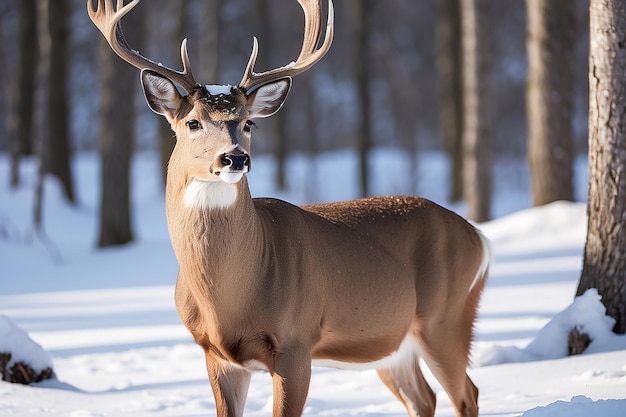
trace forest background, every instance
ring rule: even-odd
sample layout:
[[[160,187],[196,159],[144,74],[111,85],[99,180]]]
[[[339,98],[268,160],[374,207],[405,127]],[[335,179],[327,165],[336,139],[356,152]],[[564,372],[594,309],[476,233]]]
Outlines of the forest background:
[[[286,184],[285,160],[293,153],[317,154],[325,151],[350,148],[360,153],[360,195],[370,195],[368,153],[380,146],[401,148],[414,162],[419,151],[439,149],[449,153],[452,170],[461,174],[452,176],[450,201],[463,199],[461,128],[467,109],[463,101],[463,68],[470,72],[461,52],[466,35],[459,4],[476,3],[483,68],[479,74],[484,87],[478,94],[488,98],[487,122],[480,135],[482,165],[489,167],[496,158],[528,158],[529,122],[527,95],[530,42],[542,37],[533,35],[527,2],[520,0],[461,2],[450,0],[336,0],[335,40],[329,54],[314,69],[297,78],[286,106],[275,117],[261,121],[253,152],[274,154],[278,162],[275,177],[278,187]],[[137,71],[115,56],[86,15],[85,0],[0,0],[0,94],[0,118],[5,123],[0,132],[0,150],[12,153],[15,166],[10,182],[19,184],[19,158],[35,153],[44,156],[41,171],[59,175],[70,201],[74,200],[70,156],[81,150],[98,150],[102,154],[103,184],[102,227],[99,245],[119,244],[132,240],[131,228],[124,225],[128,203],[128,164],[133,150],[159,148],[166,162],[175,140],[168,125],[145,106]],[[236,84],[241,76],[256,35],[261,49],[256,69],[260,71],[288,64],[297,56],[302,38],[302,13],[297,2],[262,0],[144,0],[123,21],[124,32],[131,46],[152,59],[172,68],[180,68],[180,41],[186,37],[195,77],[206,84]],[[567,17],[555,22],[550,32],[563,35],[558,52],[550,63],[567,85],[568,97],[561,102],[569,124],[560,136],[568,145],[557,150],[571,154],[562,159],[568,173],[575,155],[587,152],[589,1],[563,2]],[[489,199],[483,197],[488,208],[470,218],[481,221],[489,217]],[[567,68],[571,75],[559,73],[559,68]]]

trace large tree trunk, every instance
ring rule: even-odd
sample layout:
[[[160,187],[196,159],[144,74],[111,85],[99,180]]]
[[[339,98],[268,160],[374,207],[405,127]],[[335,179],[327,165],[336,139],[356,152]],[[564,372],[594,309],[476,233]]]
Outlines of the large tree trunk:
[[[559,200],[573,200],[573,137],[572,127],[573,105],[573,61],[575,49],[576,21],[576,9],[569,2],[548,0],[526,0],[528,18],[527,31],[527,46],[529,70],[527,88],[528,156],[532,182],[532,199],[535,206]]]
[[[439,125],[444,149],[448,155],[451,164],[450,175],[451,184],[448,198],[450,202],[457,202],[463,199],[463,158],[462,135],[463,117],[462,84],[461,18],[459,0],[437,0],[437,22],[436,26],[437,44],[437,69],[439,80]]]
[[[134,101],[138,75],[137,70],[115,55],[105,40],[101,37],[99,49],[100,89],[100,144],[101,166],[101,189],[98,248],[124,244],[133,240],[130,212],[130,163],[134,138]],[[139,38],[137,31],[141,27],[139,19],[140,13],[129,13],[124,20],[124,31],[132,46],[132,40]]]
[[[589,183],[588,206],[588,230],[584,253],[584,264],[577,292],[578,296],[590,288],[597,288],[608,314],[616,319],[614,332],[626,333],[626,50],[623,43],[626,38],[626,1],[590,0],[590,51],[589,70],[590,92],[589,125]]]
[[[467,218],[479,222],[490,220],[490,213],[492,181],[491,170],[491,123],[490,94],[491,58],[490,39],[491,35],[490,26],[490,0],[461,0],[463,65],[463,83],[464,121],[463,136],[464,160],[464,198],[467,205]]]
[[[56,176],[61,182],[66,198],[71,202],[75,201],[71,168],[70,163],[69,106],[67,88],[67,79],[68,75],[67,66],[69,57],[68,50],[68,21],[70,14],[67,0],[48,0],[48,28],[50,35],[50,72],[53,76],[49,85],[48,104],[49,144],[46,155],[46,171]]]

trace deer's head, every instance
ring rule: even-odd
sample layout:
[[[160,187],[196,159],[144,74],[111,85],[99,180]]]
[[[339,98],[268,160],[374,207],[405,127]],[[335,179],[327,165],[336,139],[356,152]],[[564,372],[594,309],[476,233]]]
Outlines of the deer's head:
[[[197,86],[186,96],[181,95],[171,80],[151,70],[144,69],[141,74],[143,87],[148,104],[153,111],[166,117],[177,135],[176,152],[184,155],[186,175],[199,181],[223,181],[229,183],[238,182],[249,169],[251,163],[249,154],[250,150],[251,131],[254,124],[251,119],[271,116],[281,107],[291,86],[291,78],[285,77],[264,84],[250,93],[240,86]]]
[[[182,71],[167,68],[146,58],[128,46],[120,26],[120,21],[140,0],[135,0],[125,6],[121,0],[114,6],[114,0],[98,0],[97,8],[93,7],[92,0],[88,0],[88,11],[91,19],[103,34],[114,51],[123,59],[141,70],[142,84],[149,107],[155,112],[166,117],[177,136],[177,141],[174,152],[184,163],[185,176],[193,181],[237,183],[250,168],[250,144],[253,119],[271,116],[279,110],[286,98],[291,86],[291,78],[311,67],[325,55],[332,43],[333,29],[333,6],[330,0],[327,26],[323,44],[318,48],[321,31],[321,13],[320,0],[298,0],[305,13],[304,40],[300,54],[296,61],[286,66],[255,74],[254,69],[259,46],[255,37],[252,52],[241,82],[236,86],[201,85],[195,81],[191,71],[185,40],[181,44]],[[185,89],[186,95],[179,93],[176,84]]]

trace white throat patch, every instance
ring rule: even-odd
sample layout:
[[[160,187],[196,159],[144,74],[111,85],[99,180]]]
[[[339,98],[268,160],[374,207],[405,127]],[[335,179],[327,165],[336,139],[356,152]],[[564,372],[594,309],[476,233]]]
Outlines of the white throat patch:
[[[193,179],[186,189],[184,195],[184,205],[189,208],[212,209],[222,209],[230,207],[235,201],[237,197],[237,189],[236,185],[221,181],[205,181]]]

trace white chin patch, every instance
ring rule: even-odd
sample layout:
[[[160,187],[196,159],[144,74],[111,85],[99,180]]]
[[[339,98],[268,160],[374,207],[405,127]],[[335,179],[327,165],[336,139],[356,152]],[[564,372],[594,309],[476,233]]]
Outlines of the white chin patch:
[[[220,180],[226,183],[230,184],[234,184],[240,181],[244,174],[243,172],[221,172],[219,175]]]
[[[193,179],[186,189],[184,195],[184,205],[189,208],[212,209],[222,209],[227,208],[233,205],[237,197],[237,187],[232,183],[228,183],[224,181],[205,181]]]

